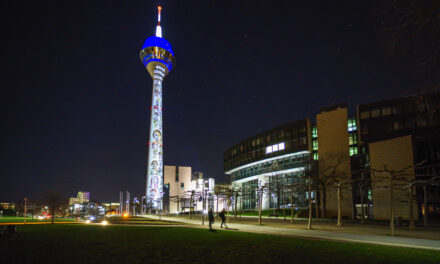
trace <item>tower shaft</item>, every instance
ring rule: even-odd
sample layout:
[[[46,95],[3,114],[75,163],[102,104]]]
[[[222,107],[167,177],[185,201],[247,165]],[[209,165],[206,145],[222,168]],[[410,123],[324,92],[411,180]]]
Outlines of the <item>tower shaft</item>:
[[[148,164],[146,194],[147,203],[154,208],[160,209],[162,204],[163,180],[163,138],[162,115],[162,84],[163,80],[166,75],[166,66],[159,62],[153,62],[152,69],[150,73],[153,79],[153,87],[150,126],[149,141]]]
[[[160,25],[161,7],[158,5],[158,22],[155,36],[151,36],[145,40],[144,44],[140,52],[140,57],[141,61],[146,68],[153,80],[153,88],[151,110],[149,138],[148,151],[148,158],[146,178],[146,199],[147,207],[158,210],[163,209],[163,164],[163,139],[162,116],[162,83],[165,77],[171,70],[175,64],[175,60],[171,45],[166,39],[162,38],[162,30]]]

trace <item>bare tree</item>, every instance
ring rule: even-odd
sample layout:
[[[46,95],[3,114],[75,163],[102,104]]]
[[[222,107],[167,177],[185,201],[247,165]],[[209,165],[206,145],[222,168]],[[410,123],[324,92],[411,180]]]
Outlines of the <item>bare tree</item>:
[[[383,0],[377,7],[375,18],[379,18],[383,34],[382,37],[384,47],[388,53],[396,59],[401,61],[403,65],[407,65],[409,71],[422,80],[430,82],[435,86],[440,87],[440,40],[438,36],[440,33],[440,20],[438,16],[440,12],[440,2],[429,0]]]
[[[371,184],[371,183],[370,179],[366,176],[370,169],[366,168],[362,168],[360,169],[352,172],[353,175],[360,174],[360,177],[353,179],[353,185],[355,185],[359,191],[359,195],[361,204],[361,224],[365,224],[366,215],[365,214],[365,191]]]
[[[390,212],[390,221],[389,219],[390,227],[390,234],[395,236],[395,231],[394,198],[395,200],[394,193],[394,189],[401,189],[410,182],[409,176],[410,174],[410,170],[414,168],[414,166],[409,166],[399,170],[388,169],[387,165],[384,165],[382,170],[375,169],[371,169],[375,174],[375,181],[372,183],[378,188],[389,188]]]
[[[424,227],[428,227],[428,199],[429,195],[428,188],[429,186],[433,186],[437,187],[440,186],[440,176],[436,173],[440,164],[433,164],[421,166],[423,162],[416,165],[416,179],[412,180],[406,187],[409,191],[409,200],[413,201],[414,197],[413,191],[415,187],[423,187],[423,209],[424,207],[423,216],[423,223]],[[414,228],[415,226],[413,215],[412,210],[413,212],[413,208],[412,201],[409,205],[410,207],[410,228]]]
[[[327,192],[335,183],[335,179],[341,178],[340,169],[345,161],[346,155],[339,153],[331,153],[324,157],[320,157],[319,164],[319,176],[316,181],[317,189],[320,190],[322,199],[322,216],[327,218]]]
[[[347,172],[343,167],[346,163],[349,157],[346,153],[336,152],[334,153],[330,153],[324,157],[319,160],[320,165],[318,185],[321,190],[323,194],[323,207],[326,212],[326,199],[327,191],[331,189],[336,190],[337,202],[337,226],[342,226],[342,209],[343,191],[347,190],[352,188],[352,180],[350,172]]]
[[[315,192],[315,197],[316,195],[316,189],[317,185],[318,171],[317,162],[312,159],[310,157],[305,161],[304,166],[304,178],[300,182],[300,186],[302,186],[308,190],[308,216],[307,229],[312,229],[312,215],[313,209],[312,194],[314,190]]]
[[[238,205],[238,201],[242,196],[243,195],[242,188],[238,186],[231,186],[230,193],[231,198],[233,198],[234,204],[234,218],[237,218],[238,208],[237,210]]]
[[[67,204],[67,198],[59,192],[54,190],[50,190],[41,194],[41,203],[48,207],[49,212],[51,216],[51,222],[53,225],[56,214],[60,213],[65,207]]]
[[[268,184],[262,183],[260,180],[258,183],[257,195],[258,197],[258,206],[259,214],[258,221],[259,225],[262,225],[262,208],[263,196],[269,192],[269,188]]]

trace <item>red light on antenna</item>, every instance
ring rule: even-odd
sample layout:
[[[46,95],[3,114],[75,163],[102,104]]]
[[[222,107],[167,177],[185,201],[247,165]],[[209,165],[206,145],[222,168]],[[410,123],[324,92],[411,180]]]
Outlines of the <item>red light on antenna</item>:
[[[161,11],[162,7],[160,6],[158,6],[159,13]]]

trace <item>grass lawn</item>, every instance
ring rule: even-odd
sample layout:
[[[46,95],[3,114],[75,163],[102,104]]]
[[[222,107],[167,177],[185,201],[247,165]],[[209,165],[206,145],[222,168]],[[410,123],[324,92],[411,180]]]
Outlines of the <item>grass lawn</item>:
[[[0,218],[0,223],[23,223],[24,221],[24,217],[8,216],[3,216],[1,217]],[[31,217],[27,217],[26,220],[28,222],[49,222],[52,220],[48,219],[40,220],[35,216],[33,220]],[[55,218],[55,221],[58,222],[65,222],[67,221],[72,222],[76,221],[75,219],[65,218]]]
[[[120,216],[111,216],[105,218],[109,223],[120,224],[135,224],[162,225],[182,225],[182,223],[159,220],[142,217],[132,216],[126,216],[128,217]]]
[[[209,232],[205,229],[200,229],[165,226],[154,227],[136,226],[116,226],[57,224],[53,225],[38,225],[18,226],[17,229],[20,234],[16,237],[0,238],[0,247],[3,251],[0,255],[0,263],[180,263],[340,263],[425,263],[440,263],[440,252],[414,249],[312,240],[228,231]]]

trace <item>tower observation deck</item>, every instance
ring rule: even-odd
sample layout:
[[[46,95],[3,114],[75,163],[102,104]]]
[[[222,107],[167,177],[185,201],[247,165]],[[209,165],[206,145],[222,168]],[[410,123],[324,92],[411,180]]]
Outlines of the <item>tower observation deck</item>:
[[[158,24],[156,28],[156,35],[146,39],[140,53],[140,58],[153,80],[153,87],[151,109],[150,125],[148,149],[148,159],[146,179],[146,202],[148,207],[159,210],[162,209],[163,183],[163,129],[162,112],[163,108],[162,97],[162,83],[164,79],[174,66],[175,62],[174,54],[170,44],[166,39],[162,38],[162,29],[160,24],[161,10],[161,6],[158,6]]]

